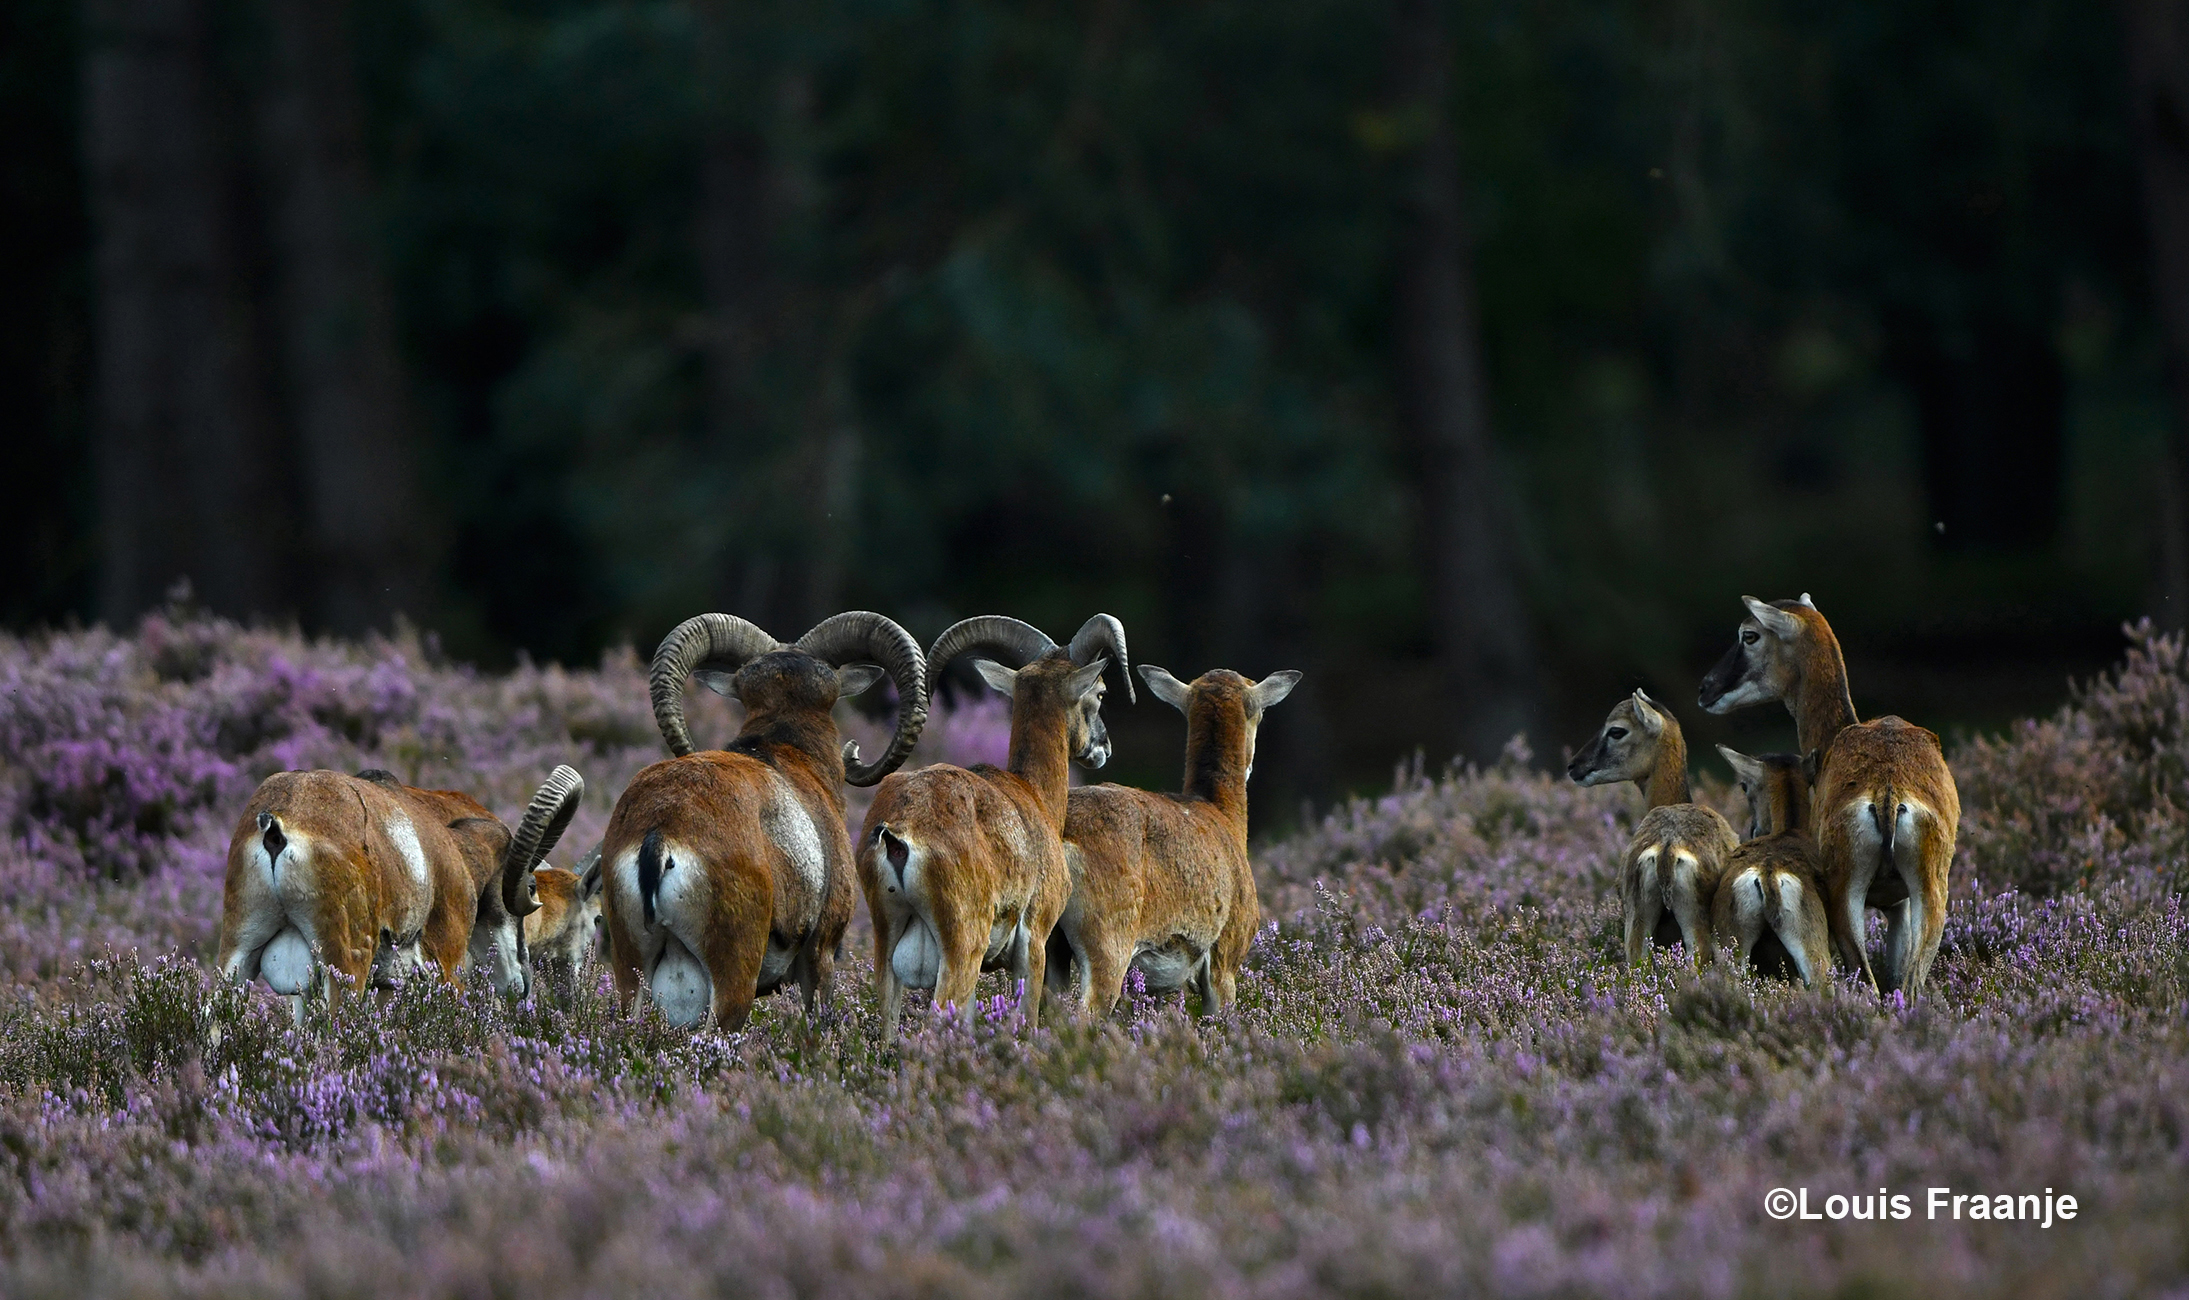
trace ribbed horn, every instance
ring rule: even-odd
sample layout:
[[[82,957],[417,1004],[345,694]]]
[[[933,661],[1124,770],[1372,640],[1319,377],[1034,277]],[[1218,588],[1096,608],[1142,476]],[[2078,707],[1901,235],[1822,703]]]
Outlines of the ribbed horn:
[[[1107,655],[1120,680],[1124,683],[1129,703],[1136,703],[1132,674],[1129,669],[1126,637],[1121,621],[1107,613],[1098,613],[1084,623],[1070,643],[1071,658],[1075,665],[1084,666],[1099,655]]]
[[[654,654],[649,679],[649,690],[656,720],[668,749],[676,756],[690,755],[694,747],[685,722],[683,696],[686,678],[696,669],[709,666],[733,672],[753,659],[782,648],[774,638],[746,620],[728,614],[708,613],[685,620],[665,637]]]
[[[949,662],[962,655],[978,651],[1012,669],[1021,668],[1059,648],[1051,638],[1030,624],[1007,616],[981,615],[963,619],[946,629],[933,644],[926,657],[932,690]]]
[[[585,786],[581,775],[568,765],[558,765],[534,795],[504,855],[500,884],[505,911],[520,919],[539,906],[528,883],[533,871],[558,842],[578,810]]]
[[[912,636],[895,622],[877,613],[854,611],[831,616],[799,639],[797,647],[835,667],[854,662],[879,664],[890,676],[899,697],[897,722],[888,750],[872,764],[859,763],[855,744],[845,744],[846,783],[857,786],[871,786],[901,765],[909,756],[927,720],[928,680],[925,660]]]

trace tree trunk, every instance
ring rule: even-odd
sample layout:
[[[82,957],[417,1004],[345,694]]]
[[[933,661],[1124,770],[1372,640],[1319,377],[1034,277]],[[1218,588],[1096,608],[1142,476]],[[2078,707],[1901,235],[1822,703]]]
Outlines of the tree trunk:
[[[849,332],[863,312],[858,301],[832,297],[799,277],[795,233],[818,221],[817,182],[801,149],[814,111],[809,75],[772,54],[779,16],[767,8],[694,0],[700,27],[699,64],[707,105],[697,237],[708,320],[706,418],[710,443],[738,471],[731,489],[740,526],[730,534],[720,582],[741,607],[770,627],[804,628],[838,611],[849,566],[862,448],[847,377]]]
[[[1417,466],[1432,629],[1443,674],[1451,735],[1461,755],[1475,761],[1493,760],[1511,737],[1537,725],[1540,689],[1527,610],[1514,571],[1511,518],[1497,468],[1480,344],[1471,245],[1449,105],[1450,53],[1438,0],[1402,0],[1395,67],[1401,118],[1422,131],[1407,192],[1397,299],[1397,346],[1403,423]]]
[[[211,608],[238,615],[277,609],[290,586],[288,555],[294,514],[266,400],[266,377],[227,162],[232,156],[214,77],[206,0],[89,0],[85,7],[84,137],[90,212],[94,225],[95,366],[92,425],[101,549],[98,610],[118,626],[160,600],[176,581],[188,579]]]
[[[2167,533],[2163,545],[2161,621],[2176,630],[2189,624],[2189,490],[2189,4],[2181,0],[2123,0],[2123,16],[2134,131],[2140,159],[2150,243],[2153,304],[2159,323],[2173,420],[2165,498]]]
[[[396,343],[392,298],[379,268],[371,230],[371,192],[346,4],[330,0],[268,0],[273,56],[261,125],[279,266],[277,299],[305,504],[313,621],[333,631],[353,634],[384,625],[396,614],[426,615],[434,545],[420,506],[419,466]]]

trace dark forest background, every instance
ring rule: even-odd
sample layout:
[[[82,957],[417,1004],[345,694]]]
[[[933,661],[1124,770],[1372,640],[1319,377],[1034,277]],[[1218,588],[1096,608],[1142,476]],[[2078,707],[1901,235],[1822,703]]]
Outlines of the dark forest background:
[[[1515,730],[1552,758],[1635,684],[1678,706],[1694,741],[1769,733],[1780,718],[1702,719],[1693,686],[1740,616],[1737,596],[1813,593],[1846,642],[1859,706],[1955,730],[2044,708],[2117,649],[2122,619],[2189,608],[2183,441],[2189,357],[2189,3],[1963,0],[1192,0],[1188,2],[376,0],[0,0],[0,476],[0,617],[19,629],[78,619],[127,626],[183,578],[210,609],[350,634],[408,616],[458,659],[587,661],[705,608],[740,612],[785,637],[842,607],[880,608],[926,639],[960,614],[1009,611],[1063,636],[1097,608],[1125,619],[1136,655],[1177,670],[1307,668],[1308,681],[1269,728],[1256,784],[1270,813],[1379,777],[1405,752],[1489,758]],[[1173,780],[1177,727],[1148,705],[1112,711],[1127,779]]]

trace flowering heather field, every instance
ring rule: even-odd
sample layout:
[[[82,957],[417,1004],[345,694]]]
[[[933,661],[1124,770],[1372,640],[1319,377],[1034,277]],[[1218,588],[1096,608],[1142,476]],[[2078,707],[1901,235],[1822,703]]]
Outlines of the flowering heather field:
[[[0,1009],[0,1293],[91,1294],[1398,1296],[1479,1292],[1520,1295],[2155,1295],[2189,1284],[2189,929],[2178,900],[2189,821],[2189,661],[2179,643],[2136,633],[2125,662],[2049,718],[1954,749],[1965,812],[1955,898],[1929,1000],[1882,1007],[1847,984],[1810,994],[1734,971],[1628,973],[1615,964],[1611,866],[1637,811],[1631,790],[1582,790],[1516,763],[1433,779],[1416,772],[1258,854],[1267,920],[1233,1014],[1214,1022],[1141,998],[1111,1019],[1018,1036],[1000,988],[975,1031],[928,1024],[888,1051],[860,979],[813,1025],[786,998],[764,1000],[745,1034],[687,1036],[618,1009],[594,972],[546,971],[526,1004],[419,982],[296,1029],[271,999],[206,978],[228,823],[260,776],[284,766],[386,766],[404,777],[476,790],[506,816],[555,761],[575,762],[591,786],[562,856],[596,838],[621,782],[658,753],[637,660],[489,676],[441,664],[416,640],[338,645],[177,616],[150,620],[135,640],[94,632],[0,642],[0,796],[10,830],[0,860],[0,962],[16,989]],[[2039,1225],[1926,1219],[1926,1188],[2076,1196],[2075,1220]],[[1772,1221],[1766,1191],[1908,1194],[1908,1221]],[[944,717],[925,756],[994,756],[1003,720],[991,706]],[[729,731],[722,711],[702,713],[701,737]]]

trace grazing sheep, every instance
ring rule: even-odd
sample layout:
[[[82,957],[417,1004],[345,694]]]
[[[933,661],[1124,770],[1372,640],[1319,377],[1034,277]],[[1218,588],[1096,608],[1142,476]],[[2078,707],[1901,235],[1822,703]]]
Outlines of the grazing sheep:
[[[224,977],[241,982],[262,978],[302,1013],[304,997],[332,991],[313,985],[319,963],[361,989],[430,966],[452,981],[472,963],[494,959],[494,986],[513,996],[529,992],[530,969],[522,922],[535,906],[532,873],[576,813],[584,782],[573,769],[558,766],[535,794],[516,833],[464,793],[406,787],[385,771],[368,770],[352,776],[325,770],[277,773],[262,783],[237,822],[228,857],[217,965]]]

